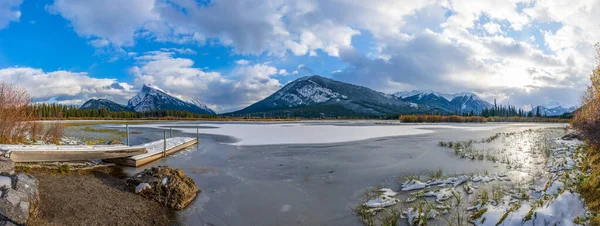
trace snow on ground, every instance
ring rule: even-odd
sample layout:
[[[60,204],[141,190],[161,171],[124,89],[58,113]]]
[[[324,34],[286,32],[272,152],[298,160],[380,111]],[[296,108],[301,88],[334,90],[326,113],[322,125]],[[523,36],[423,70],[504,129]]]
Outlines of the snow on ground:
[[[266,124],[256,123],[254,124],[189,124],[192,126],[199,125],[203,127],[217,127],[215,128],[199,128],[200,133],[222,135],[234,137],[239,140],[232,145],[264,145],[287,144],[316,144],[346,142],[356,141],[384,137],[416,135],[430,133],[435,131],[428,128],[444,128],[473,131],[490,130],[500,128],[500,126],[486,126],[474,127],[442,125],[420,125],[416,124],[406,125],[375,125],[371,126],[347,125],[341,126],[335,125],[313,124],[302,124],[298,123],[290,124]],[[147,125],[134,125],[129,127],[166,128],[174,124],[149,124]],[[197,129],[192,127],[190,128],[176,128],[184,132],[195,134]]]
[[[139,146],[146,147],[148,152],[144,154],[133,156],[131,158],[136,160],[145,158],[152,155],[163,152],[164,150],[164,140],[160,140],[148,143]],[[172,138],[167,138],[166,141],[166,149],[168,150],[185,143],[193,140],[196,138],[186,137],[174,137]]]

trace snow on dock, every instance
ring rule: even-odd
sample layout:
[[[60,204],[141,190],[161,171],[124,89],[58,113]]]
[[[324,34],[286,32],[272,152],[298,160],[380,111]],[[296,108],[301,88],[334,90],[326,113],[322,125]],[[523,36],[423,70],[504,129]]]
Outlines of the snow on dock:
[[[198,143],[197,138],[185,137],[174,137],[172,138],[168,138],[165,140],[160,140],[152,142],[137,146],[135,147],[142,147],[147,149],[147,153],[137,155],[129,157],[123,158],[114,159],[110,159],[107,161],[121,165],[134,167],[138,167],[151,162],[162,158]],[[166,142],[166,148],[164,147]]]

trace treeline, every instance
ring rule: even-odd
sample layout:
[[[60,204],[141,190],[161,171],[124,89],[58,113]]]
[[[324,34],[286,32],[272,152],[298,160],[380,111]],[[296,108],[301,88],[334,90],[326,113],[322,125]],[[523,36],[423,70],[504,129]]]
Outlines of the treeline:
[[[142,112],[123,111],[117,112],[111,112],[105,108],[95,109],[80,109],[76,106],[69,106],[55,103],[49,104],[35,104],[30,106],[29,109],[33,114],[42,119],[137,119],[160,118],[172,118],[193,119],[214,118],[219,117],[214,115],[192,113],[187,111],[171,110],[158,110]]]
[[[522,117],[518,116],[504,117],[494,116],[490,117],[476,116],[464,116],[452,115],[448,116],[436,115],[402,115],[398,118],[401,122],[410,123],[441,123],[445,122],[458,123],[476,123],[499,122],[537,122],[560,123],[568,123],[569,119],[558,118],[540,117]]]
[[[531,117],[535,117],[539,118],[542,117],[546,117],[546,115],[542,115],[539,105],[535,110],[527,111],[521,109],[517,109],[515,106],[507,105],[497,105],[496,100],[494,100],[494,106],[490,108],[486,108],[481,111],[481,116],[486,117],[526,117],[530,118]]]

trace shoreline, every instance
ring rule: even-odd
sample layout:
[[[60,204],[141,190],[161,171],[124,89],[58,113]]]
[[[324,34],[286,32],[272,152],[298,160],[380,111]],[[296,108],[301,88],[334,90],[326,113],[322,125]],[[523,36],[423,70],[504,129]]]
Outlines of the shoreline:
[[[119,166],[107,166],[90,170],[38,169],[18,167],[18,171],[30,173],[39,180],[39,189],[40,203],[38,215],[28,221],[28,225],[179,225],[175,212],[153,200],[147,199],[126,189],[126,184],[123,180],[125,175]]]

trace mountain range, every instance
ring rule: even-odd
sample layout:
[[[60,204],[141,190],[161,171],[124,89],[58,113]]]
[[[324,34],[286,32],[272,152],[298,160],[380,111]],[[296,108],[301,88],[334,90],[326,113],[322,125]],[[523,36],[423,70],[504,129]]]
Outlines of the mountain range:
[[[481,113],[484,109],[493,107],[493,105],[481,99],[473,93],[469,92],[450,94],[441,93],[430,90],[412,90],[414,91],[398,92],[393,94],[393,96],[412,103],[429,106],[442,112],[453,114],[473,113],[477,114]]]
[[[559,116],[563,115],[567,113],[571,113],[577,109],[578,108],[574,106],[570,107],[565,107],[555,102],[550,102],[550,103],[543,105],[539,105],[540,109],[541,115],[552,116]],[[534,114],[537,112],[537,107],[535,107],[531,109]]]
[[[123,105],[119,104],[107,99],[90,99],[81,106],[80,105],[80,109],[99,109],[104,108],[112,112],[128,111],[132,111],[132,110]]]
[[[494,106],[480,98],[476,94],[469,92],[455,93],[451,94],[436,92],[432,90],[418,90],[399,92],[390,95],[361,86],[346,83],[315,75],[296,79],[266,98],[238,111],[223,114],[233,116],[245,116],[249,115],[275,117],[365,117],[405,114],[451,114],[480,113],[485,109]],[[91,99],[82,105],[80,109],[96,109],[105,108],[111,111],[131,111],[140,112],[156,110],[178,110],[201,114],[217,114],[206,105],[186,96],[170,93],[152,85],[144,85],[138,94],[129,100],[127,107],[106,99]],[[540,106],[541,115],[556,116],[574,111],[575,107],[567,108],[555,103]],[[533,108],[534,113],[537,108]]]
[[[110,111],[131,111],[140,112],[158,110],[177,110],[200,114],[215,114],[215,112],[205,105],[193,99],[188,97],[167,92],[155,86],[149,85],[143,85],[143,86],[139,93],[129,100],[127,107],[106,99],[93,99],[89,100],[80,107],[80,109],[96,109],[105,108]]]
[[[418,113],[431,110],[428,106],[421,106],[417,104],[411,103],[387,94],[375,91],[365,87],[350,84],[337,81],[320,76],[314,75],[315,76],[303,77],[289,83],[281,89],[270,96],[241,110],[231,113],[233,115],[238,115],[262,113],[272,115],[283,115],[312,117],[319,116],[382,116],[388,114],[397,114]]]

